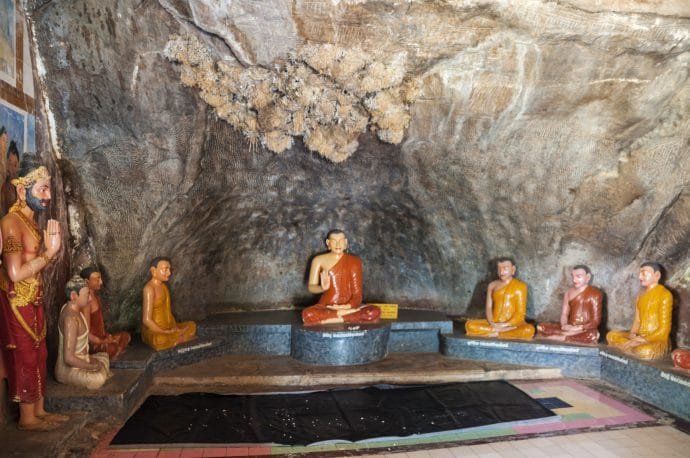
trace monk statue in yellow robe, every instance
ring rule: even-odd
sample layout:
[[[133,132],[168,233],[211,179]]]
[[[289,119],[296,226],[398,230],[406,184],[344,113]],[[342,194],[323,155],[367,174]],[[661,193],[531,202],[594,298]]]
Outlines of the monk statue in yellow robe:
[[[196,324],[192,321],[177,323],[171,312],[171,304],[169,291],[166,284],[171,275],[171,260],[163,257],[156,257],[150,263],[150,271],[151,277],[143,289],[142,340],[155,350],[164,350],[192,340],[196,334]]]
[[[572,285],[564,295],[560,323],[541,323],[537,325],[537,338],[541,338],[572,343],[591,345],[596,345],[600,335],[598,329],[601,321],[603,298],[603,293],[598,289],[590,285],[592,276],[589,267],[582,265],[577,265],[571,270]]]
[[[617,330],[611,331],[606,336],[608,344],[615,347],[638,358],[648,360],[662,358],[670,349],[670,341],[669,337],[671,329],[673,298],[671,292],[659,283],[661,276],[661,266],[654,262],[646,262],[641,265],[639,273],[639,280],[643,290],[637,297],[634,320],[630,332]]]
[[[497,262],[497,270],[499,279],[491,282],[488,286],[486,300],[486,319],[467,320],[465,327],[467,336],[490,337],[497,337],[501,339],[520,339],[531,340],[535,332],[534,326],[525,322],[527,295],[527,285],[523,282],[514,277],[516,269],[514,262],[509,258],[499,258]]]
[[[315,256],[310,267],[308,288],[311,293],[317,294],[322,293],[318,303],[303,310],[302,317],[305,325],[312,325],[336,323],[371,323],[378,322],[381,312],[378,307],[371,305],[362,305],[362,263],[359,257],[345,253],[348,243],[345,233],[341,230],[332,230],[327,234],[326,244],[330,252]]]

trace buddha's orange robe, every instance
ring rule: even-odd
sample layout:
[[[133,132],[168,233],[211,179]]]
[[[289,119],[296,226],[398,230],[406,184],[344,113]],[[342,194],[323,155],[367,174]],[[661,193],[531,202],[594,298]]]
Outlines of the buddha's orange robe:
[[[636,310],[639,317],[639,328],[636,334],[646,339],[647,343],[636,346],[632,350],[632,354],[641,359],[657,359],[665,355],[671,347],[669,337],[671,329],[673,298],[671,292],[659,284],[639,295],[636,304]],[[609,332],[606,337],[609,345],[616,347],[622,346],[630,340],[630,335],[628,331],[615,330]]]
[[[157,351],[173,347],[178,344],[181,336],[185,342],[194,338],[196,331],[196,324],[192,321],[183,322],[178,324],[172,314],[171,309],[169,290],[165,284],[162,285],[164,293],[159,299],[153,303],[152,310],[152,319],[159,327],[165,330],[171,329],[178,327],[188,326],[188,329],[181,335],[178,333],[164,334],[155,332],[151,330],[146,326],[142,324],[142,341]]]
[[[601,321],[603,297],[603,293],[598,289],[588,285],[584,290],[574,297],[568,302],[569,310],[567,324],[572,325],[582,325],[584,330],[580,333],[568,336],[564,339],[567,342],[592,345],[597,344],[599,337],[599,333],[598,328]],[[541,323],[537,325],[537,337],[545,337],[562,334],[560,323]]]
[[[330,288],[323,293],[316,305],[308,307],[302,311],[302,318],[305,325],[316,325],[333,318],[338,318],[338,310],[327,309],[326,305],[348,305],[358,311],[342,316],[345,323],[370,323],[379,321],[381,311],[378,307],[370,305],[360,306],[362,301],[362,264],[359,257],[345,253],[337,263],[329,270]]]
[[[527,285],[523,282],[514,277],[505,287],[492,291],[492,318],[495,323],[505,323],[515,327],[515,329],[498,333],[498,338],[503,339],[524,339],[529,340],[534,336],[535,330],[534,326],[525,322],[527,294]],[[465,325],[466,333],[469,336],[487,336],[495,332],[487,319],[478,319],[476,320],[468,320]]]

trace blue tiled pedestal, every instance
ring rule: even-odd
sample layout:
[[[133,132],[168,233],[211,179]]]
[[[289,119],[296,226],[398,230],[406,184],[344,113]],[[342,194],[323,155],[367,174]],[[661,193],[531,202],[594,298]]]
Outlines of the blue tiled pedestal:
[[[641,361],[626,355],[611,347],[605,347],[600,350],[601,360],[601,378],[662,409],[690,421],[690,373],[674,368],[669,357],[659,361]]]
[[[476,338],[471,338],[464,335],[452,335],[446,334],[441,336],[441,350],[444,355],[458,358],[519,364],[560,368],[563,375],[581,378],[600,378],[600,370],[599,347],[578,346],[570,344],[546,343],[538,341],[531,341],[527,342]]]
[[[390,334],[390,324],[354,325],[346,325],[342,324],[307,327],[300,325],[293,326],[291,348],[291,356],[299,361],[310,364],[338,366],[364,364],[370,363],[381,360],[386,356]]]

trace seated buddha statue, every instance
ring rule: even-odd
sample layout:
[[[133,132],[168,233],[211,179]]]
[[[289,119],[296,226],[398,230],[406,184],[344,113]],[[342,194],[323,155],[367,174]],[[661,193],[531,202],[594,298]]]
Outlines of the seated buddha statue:
[[[107,332],[103,316],[103,305],[99,293],[103,285],[102,276],[100,272],[93,267],[87,267],[80,272],[80,276],[85,280],[90,290],[89,309],[89,333],[90,353],[95,353],[106,352],[111,360],[115,360],[120,354],[124,352],[131,340],[130,334],[124,331],[113,333]]]
[[[590,285],[592,276],[589,267],[582,265],[577,265],[571,270],[572,285],[564,294],[561,314],[559,323],[538,323],[537,328],[537,338],[541,338],[580,344],[596,345],[599,338],[598,328],[601,322],[603,298],[603,293],[598,289]]]
[[[340,230],[332,230],[327,234],[326,244],[329,252],[314,257],[310,267],[308,288],[311,293],[317,294],[321,293],[318,303],[303,310],[302,315],[303,323],[308,326],[312,325],[336,323],[371,323],[378,322],[381,312],[378,307],[371,305],[362,305],[362,263],[359,257],[346,253],[348,243],[345,233]]]
[[[671,292],[659,283],[661,276],[661,265],[654,262],[646,262],[641,265],[639,272],[639,280],[643,290],[637,297],[634,319],[630,331],[616,330],[610,331],[606,337],[608,344],[641,359],[649,360],[663,357],[670,350],[670,341],[669,337],[671,329],[673,298]]]
[[[55,378],[62,383],[84,387],[88,389],[99,389],[110,376],[108,354],[104,353],[89,354],[88,323],[84,313],[88,313],[90,292],[86,282],[80,276],[75,276],[67,283],[66,290],[68,301],[62,308],[60,313],[58,327],[59,336],[57,362],[55,368]]]
[[[163,257],[156,257],[151,261],[149,270],[151,277],[144,287],[143,292],[142,331],[142,341],[157,351],[167,349],[192,340],[196,334],[196,323],[192,321],[177,323],[171,311],[171,304],[169,291],[166,284],[171,275],[171,260]]]
[[[468,320],[465,324],[466,334],[470,336],[487,337],[497,337],[501,339],[520,339],[531,340],[535,332],[534,326],[525,321],[527,297],[527,285],[523,282],[514,277],[516,270],[514,262],[509,258],[499,258],[497,262],[497,271],[499,279],[491,282],[487,288],[486,303],[486,319],[476,319]]]
[[[679,348],[672,351],[672,357],[673,363],[675,367],[681,369],[690,370],[690,349]]]

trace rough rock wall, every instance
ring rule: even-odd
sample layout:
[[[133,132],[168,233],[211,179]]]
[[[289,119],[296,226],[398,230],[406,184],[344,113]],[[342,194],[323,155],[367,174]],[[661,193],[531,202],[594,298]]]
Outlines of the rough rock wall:
[[[491,274],[490,259],[508,253],[517,259],[520,277],[530,283],[529,317],[556,319],[570,266],[584,261],[594,269],[595,282],[607,292],[609,327],[630,326],[638,263],[651,258],[662,261],[678,300],[678,342],[689,346],[690,220],[690,80],[690,6],[684,1],[443,1],[320,1],[224,2],[171,0],[54,2],[27,2],[44,68],[42,79],[54,118],[73,227],[73,268],[94,260],[104,267],[113,319],[132,326],[139,315],[139,291],[146,277],[146,259],[165,252],[174,258],[172,287],[178,316],[189,319],[226,306],[251,309],[310,303],[304,280],[309,257],[323,248],[321,239],[329,227],[342,226],[351,237],[351,249],[365,261],[365,300],[397,301],[458,314],[481,314],[483,288]],[[361,134],[356,152],[338,165],[309,151],[299,136],[285,153],[274,155],[220,118],[196,88],[185,87],[179,79],[184,67],[165,58],[165,47],[175,35],[198,38],[214,59],[248,72],[274,71],[292,51],[329,45],[384,56],[404,54],[404,78],[420,81],[420,92],[410,107],[410,123],[399,146],[379,142],[373,133]]]

